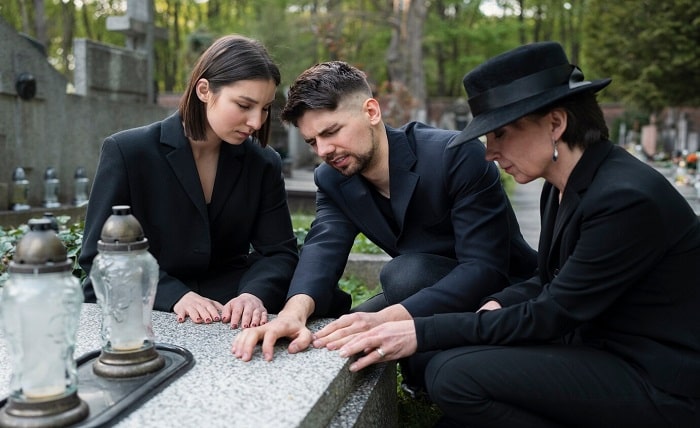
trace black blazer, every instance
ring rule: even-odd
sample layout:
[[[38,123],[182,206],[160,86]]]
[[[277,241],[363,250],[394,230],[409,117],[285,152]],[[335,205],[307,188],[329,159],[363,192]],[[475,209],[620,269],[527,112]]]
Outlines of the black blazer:
[[[160,276],[154,308],[169,312],[175,303],[190,290],[224,303],[243,292],[254,294],[263,301],[268,311],[274,313],[281,308],[298,258],[296,240],[291,224],[279,155],[271,148],[263,148],[250,139],[239,145],[222,143],[211,204],[206,204],[189,143],[184,133],[179,114],[175,114],[162,121],[139,128],[123,131],[109,137],[104,141],[87,211],[83,244],[79,260],[82,267],[89,273],[103,224],[110,214],[112,205],[130,205],[134,216],[140,221],[150,245],[149,251],[154,255],[160,265]],[[96,300],[90,277],[83,283],[87,302]]]
[[[508,286],[511,275],[526,279],[535,271],[536,252],[525,242],[500,181],[500,176],[496,166],[485,160],[485,147],[479,140],[473,140],[454,149],[447,149],[447,145],[459,132],[438,129],[414,122],[399,129],[388,128],[391,207],[397,226],[397,233],[391,228],[371,194],[371,186],[360,174],[348,178],[325,163],[315,170],[315,182],[318,187],[316,218],[305,241],[289,294],[308,294],[315,300],[315,315],[337,314],[349,308],[350,300],[342,297],[336,285],[342,274],[355,237],[361,232],[391,256],[413,253],[428,253],[453,258],[460,264],[449,274],[433,286],[422,290],[401,302],[412,315],[419,316],[442,312],[475,310],[482,297]]]
[[[538,256],[539,274],[526,282],[509,287],[493,296],[504,308],[499,310],[416,319],[419,350],[440,349],[473,344],[513,344],[559,340],[587,345],[609,351],[627,361],[660,389],[685,396],[700,398],[700,221],[687,202],[664,176],[608,141],[601,141],[587,149],[571,174],[560,205],[558,190],[548,183],[544,186],[541,199],[542,227]]]

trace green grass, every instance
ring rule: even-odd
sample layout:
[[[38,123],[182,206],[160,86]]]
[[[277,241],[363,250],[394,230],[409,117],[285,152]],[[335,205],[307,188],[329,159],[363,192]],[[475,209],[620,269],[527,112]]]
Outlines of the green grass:
[[[292,214],[292,225],[295,235],[296,235],[299,248],[301,248],[310,228],[310,224],[314,219],[314,215],[304,214]],[[367,254],[381,254],[384,252],[367,238],[361,232],[355,239],[351,252]]]

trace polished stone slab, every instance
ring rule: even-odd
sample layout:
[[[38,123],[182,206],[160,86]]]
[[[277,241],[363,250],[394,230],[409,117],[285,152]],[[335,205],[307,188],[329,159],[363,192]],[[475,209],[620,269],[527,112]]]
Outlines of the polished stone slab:
[[[360,426],[337,417],[343,413],[366,413],[364,401],[357,402],[357,397],[370,396],[381,404],[379,408],[388,413],[387,427],[396,422],[395,390],[377,396],[372,393],[376,385],[396,385],[393,365],[379,366],[359,374],[349,372],[347,359],[324,349],[311,349],[293,356],[286,352],[286,342],[276,345],[274,361],[268,362],[263,360],[258,347],[252,361],[245,363],[233,357],[230,351],[231,343],[238,331],[222,323],[205,324],[177,323],[173,313],[153,312],[153,324],[156,342],[180,346],[190,351],[194,357],[194,365],[181,377],[118,421],[117,427],[170,426],[285,427]],[[100,312],[95,304],[84,304],[77,339],[75,358],[99,348]],[[0,397],[5,397],[9,392],[10,369],[4,336],[0,333]],[[331,319],[316,319],[309,324],[312,331],[316,331],[328,323]],[[372,420],[365,415],[361,418],[350,415],[352,420]],[[378,377],[385,378],[384,382],[375,382]]]

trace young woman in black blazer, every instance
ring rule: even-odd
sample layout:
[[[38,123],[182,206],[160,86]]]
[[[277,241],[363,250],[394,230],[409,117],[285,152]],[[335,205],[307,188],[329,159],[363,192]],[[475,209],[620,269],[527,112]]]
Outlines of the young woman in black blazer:
[[[151,251],[159,263],[160,275],[154,309],[174,312],[181,323],[188,317],[196,323],[225,322],[235,328],[260,325],[266,322],[268,312],[274,313],[281,308],[298,258],[296,240],[291,223],[279,155],[267,144],[272,116],[270,112],[280,80],[280,72],[260,42],[231,34],[218,39],[201,56],[195,66],[177,112],[164,120],[142,127],[116,133],[104,141],[87,211],[83,246],[79,260],[82,267],[89,273],[103,225],[114,205],[129,205],[142,226]],[[84,284],[86,301],[95,302],[94,290],[88,277]]]

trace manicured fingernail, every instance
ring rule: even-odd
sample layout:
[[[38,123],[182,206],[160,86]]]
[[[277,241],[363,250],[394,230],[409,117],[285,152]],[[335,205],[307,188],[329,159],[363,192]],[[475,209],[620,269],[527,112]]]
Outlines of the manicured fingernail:
[[[185,320],[181,317],[178,317],[178,322],[182,322]]]
[[[211,319],[210,318],[206,318],[205,321],[207,323],[211,323]]]
[[[343,357],[347,357],[347,352],[348,351],[341,349],[338,353],[339,356]]]
[[[238,327],[238,325],[236,324],[232,324],[232,328],[235,329],[239,328]]]
[[[250,325],[247,324],[243,325],[243,328],[248,328],[249,326]]]
[[[214,320],[216,322],[217,322],[221,319],[219,317],[215,317]]]

